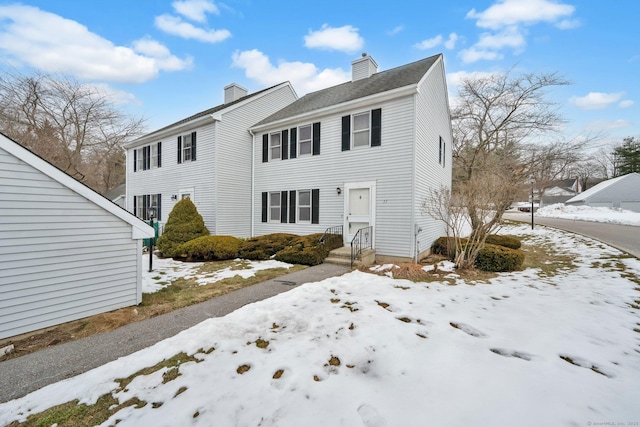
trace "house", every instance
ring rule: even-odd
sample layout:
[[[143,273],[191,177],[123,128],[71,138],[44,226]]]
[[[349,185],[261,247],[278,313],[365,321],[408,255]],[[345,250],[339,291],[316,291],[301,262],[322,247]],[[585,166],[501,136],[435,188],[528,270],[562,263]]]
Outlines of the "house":
[[[142,297],[142,239],[153,236],[153,229],[142,221],[10,139],[0,133],[0,339],[139,303]]]
[[[105,197],[110,200],[114,203],[123,208],[125,208],[126,194],[126,184],[121,184],[106,192],[104,194]]]
[[[540,206],[545,206],[565,202],[574,196],[579,192],[579,186],[580,188],[579,180],[575,178],[570,179],[554,180],[548,183],[543,192],[540,201]]]
[[[588,189],[565,202],[568,205],[582,205],[596,207],[611,207],[640,212],[640,173],[631,173],[625,175],[604,181]]]
[[[452,139],[443,56],[437,55],[378,73],[376,60],[364,54],[352,63],[352,79],[346,83],[308,94],[250,128],[257,139],[254,152],[255,180],[252,234],[259,235],[277,232],[304,234],[323,231],[329,227],[342,226],[345,245],[349,245],[356,232],[371,225],[377,260],[410,260],[429,250],[432,241],[446,233],[443,223],[436,221],[421,211],[421,205],[432,189],[451,186],[451,151]]]
[[[177,200],[189,198],[193,201],[211,233],[215,235],[232,235],[238,237],[249,237],[251,233],[252,137],[248,129],[254,124],[296,100],[297,96],[289,82],[285,82],[252,94],[237,84],[231,84],[224,88],[224,103],[186,118],[135,140],[127,145],[127,176],[126,181],[127,209],[142,219],[148,219],[148,207],[155,206],[161,229]]]
[[[214,112],[204,112],[135,141],[128,146],[127,203],[143,219],[146,206],[157,203],[166,213],[167,202],[186,196],[195,197],[196,205],[212,234],[230,234],[240,237],[282,232],[304,235],[342,227],[345,246],[359,230],[369,230],[378,260],[412,260],[429,251],[432,241],[446,233],[445,225],[423,213],[420,207],[432,189],[451,186],[452,138],[443,55],[437,55],[379,73],[377,62],[370,56],[364,55],[353,62],[351,81],[297,98],[291,87],[283,84],[251,96],[241,91],[243,106],[222,104]],[[196,131],[198,144],[198,160],[180,164],[180,137]],[[252,102],[263,102],[260,113],[271,111],[261,117],[255,114],[239,123],[226,123],[225,111],[233,111],[236,120],[247,115]],[[219,138],[223,125],[234,131],[224,138]],[[273,91],[287,92],[287,96],[266,96]],[[160,168],[160,153],[155,167],[154,152],[163,152]],[[151,158],[151,168],[143,159]]]

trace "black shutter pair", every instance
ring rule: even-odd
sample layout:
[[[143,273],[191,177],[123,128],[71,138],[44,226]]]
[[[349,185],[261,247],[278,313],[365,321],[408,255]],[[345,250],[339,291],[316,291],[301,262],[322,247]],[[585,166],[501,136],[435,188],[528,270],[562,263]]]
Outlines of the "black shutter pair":
[[[291,128],[290,130],[286,129],[281,132],[281,159],[285,160],[289,158],[293,159],[297,157],[297,128]],[[320,155],[320,142],[321,138],[320,129],[320,121],[312,124],[312,155]],[[265,163],[269,161],[269,134],[263,134],[262,140],[262,162]]]
[[[381,109],[371,110],[371,146],[381,146]],[[342,151],[346,151],[350,150],[351,146],[350,135],[351,137],[351,115],[342,116]]]
[[[288,191],[281,191],[280,210],[281,211],[280,218],[281,223],[287,223],[288,215],[287,207],[289,206],[287,202]],[[265,223],[268,222],[268,208],[269,192],[262,192],[261,222]],[[295,195],[293,195],[294,202],[295,204]]]
[[[195,131],[191,133],[191,161],[195,161],[196,159],[196,133]],[[178,136],[177,139],[177,160],[178,164],[182,163],[183,160],[182,155],[182,136]]]

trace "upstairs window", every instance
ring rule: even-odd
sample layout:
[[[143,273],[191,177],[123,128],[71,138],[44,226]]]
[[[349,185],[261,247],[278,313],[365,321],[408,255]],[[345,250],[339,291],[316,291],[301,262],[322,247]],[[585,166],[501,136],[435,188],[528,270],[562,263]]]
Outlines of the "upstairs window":
[[[313,126],[309,125],[299,127],[299,152],[300,156],[310,154],[312,153],[312,127]]]
[[[342,151],[348,151],[354,148],[363,147],[370,147],[381,146],[381,109],[375,109],[370,111],[344,116],[342,118]]]
[[[280,159],[281,157],[281,134],[279,133],[274,133],[270,134],[270,158],[271,160]]]
[[[370,146],[370,112],[358,114],[353,116],[353,147]]]
[[[192,132],[178,137],[177,145],[178,151],[178,163],[191,162],[196,160],[196,132]]]

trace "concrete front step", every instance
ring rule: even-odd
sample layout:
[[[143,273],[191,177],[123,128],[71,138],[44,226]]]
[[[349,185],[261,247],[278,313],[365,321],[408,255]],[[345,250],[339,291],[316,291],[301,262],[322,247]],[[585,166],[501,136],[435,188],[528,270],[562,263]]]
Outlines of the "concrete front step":
[[[331,251],[328,257],[323,261],[326,263],[331,263],[333,264],[351,266],[351,247],[345,246]],[[370,265],[375,263],[375,249],[365,249],[358,256],[353,265]]]

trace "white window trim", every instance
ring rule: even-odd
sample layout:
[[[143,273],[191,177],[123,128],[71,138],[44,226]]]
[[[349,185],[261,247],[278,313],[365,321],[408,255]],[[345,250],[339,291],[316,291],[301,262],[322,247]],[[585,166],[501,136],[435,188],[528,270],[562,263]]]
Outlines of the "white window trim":
[[[312,207],[312,189],[304,189],[302,190],[298,190],[296,196],[296,208],[297,222],[301,224],[312,224],[312,216],[313,212]],[[300,193],[307,192],[309,195],[309,205],[301,205],[300,200],[301,200]],[[309,220],[301,220],[300,209],[302,208],[308,208],[309,212]]]
[[[351,149],[355,149],[367,147],[371,147],[371,111],[370,110],[366,111],[360,112],[351,115]],[[355,117],[358,116],[365,115],[366,113],[368,116],[368,126],[366,129],[356,130],[355,127]],[[367,145],[355,145],[356,134],[364,132],[368,132],[368,140]]]
[[[311,156],[313,153],[313,124],[309,124],[307,125],[303,125],[298,127],[298,133],[297,131],[298,141],[297,140],[298,148],[298,156],[307,156],[307,155]],[[301,137],[302,134],[301,129],[309,126],[310,131],[309,136],[310,134],[308,141],[307,139],[303,140]],[[302,153],[302,142],[308,142],[309,146],[309,153]]]
[[[279,132],[274,132],[269,134],[269,160],[271,161],[276,160],[280,160],[282,157],[282,150],[283,146],[282,141],[282,134]],[[272,146],[272,136],[277,135],[279,139],[279,144],[274,146],[273,144]],[[277,147],[278,149],[279,154],[277,157],[273,157],[273,149]]]
[[[268,222],[274,222],[280,223],[281,221],[282,203],[282,197],[281,192],[269,192],[268,195]],[[279,202],[278,207],[278,214],[276,218],[273,218],[272,213],[272,209],[275,209],[275,207],[272,203],[272,195],[276,195],[277,193]]]
[[[195,189],[196,188],[193,187],[189,188],[179,189],[179,197],[178,201],[183,199],[183,195],[188,194],[190,195],[190,199],[194,204],[196,203],[195,198]]]
[[[187,133],[189,134],[182,135],[182,148],[181,146],[182,154],[182,163],[188,162],[192,162],[192,137],[191,133]],[[186,156],[187,150],[189,151],[189,157]],[[188,147],[187,144],[187,139],[188,141]]]

